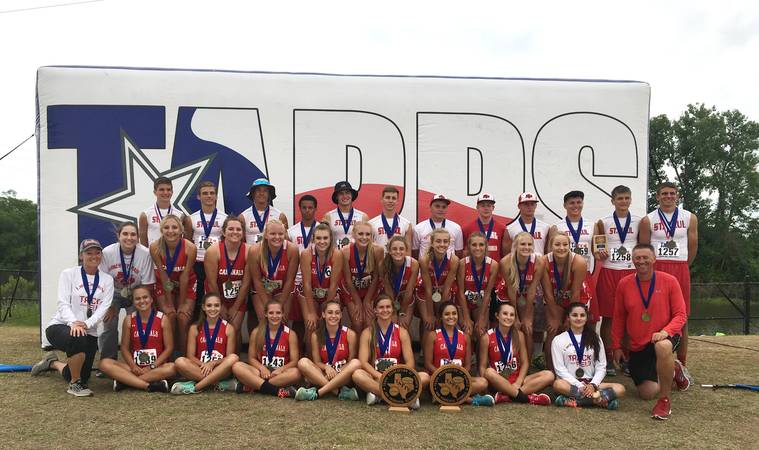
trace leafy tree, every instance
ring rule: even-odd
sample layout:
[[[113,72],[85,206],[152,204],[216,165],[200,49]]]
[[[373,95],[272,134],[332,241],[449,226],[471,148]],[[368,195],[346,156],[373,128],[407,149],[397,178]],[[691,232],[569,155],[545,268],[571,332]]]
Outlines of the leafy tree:
[[[0,218],[0,268],[7,269],[38,270],[38,245],[37,206],[32,201],[15,198],[16,192],[11,190],[0,193],[0,211],[4,211]]]

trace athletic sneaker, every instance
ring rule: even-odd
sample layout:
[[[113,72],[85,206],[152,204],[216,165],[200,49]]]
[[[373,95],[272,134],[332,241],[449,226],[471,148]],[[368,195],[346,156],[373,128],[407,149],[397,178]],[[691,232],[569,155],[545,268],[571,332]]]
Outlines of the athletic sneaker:
[[[374,405],[379,403],[380,399],[374,394],[370,392],[367,392],[366,397],[366,404],[369,406]]]
[[[677,386],[680,391],[686,391],[690,387],[691,383],[688,371],[685,367],[679,360],[675,359],[674,366],[674,380]]]
[[[614,399],[610,401],[609,400],[606,406],[606,409],[611,410],[615,410],[619,409],[619,403],[618,399]]]
[[[472,407],[487,406],[492,407],[495,403],[494,397],[488,394],[482,395],[478,394],[472,397]]]
[[[154,392],[165,393],[169,392],[169,390],[168,381],[164,379],[165,380],[154,381],[156,382],[151,382],[148,387],[148,392]]]
[[[507,395],[503,393],[499,392],[498,391],[495,395],[494,400],[496,404],[503,403],[511,403],[512,399]]]
[[[628,360],[624,359],[620,359],[620,366],[624,375],[628,377],[631,377],[631,372],[630,372]]]
[[[43,358],[43,359],[34,364],[31,369],[31,376],[37,376],[44,372],[49,370],[53,362],[58,360],[56,352],[48,352]]]
[[[546,394],[543,393],[539,394],[527,394],[529,404],[547,406],[552,404],[550,397]]]
[[[171,389],[171,393],[176,395],[185,394],[194,394],[198,392],[195,389],[195,382],[191,381],[184,382],[177,382],[172,385]]]
[[[553,403],[557,406],[562,407],[577,407],[577,402],[574,398],[562,395],[558,395]]]
[[[235,392],[238,394],[252,393],[253,389],[250,387],[238,381],[238,382],[235,388]]]
[[[617,375],[616,369],[612,366],[607,366],[606,372],[606,376],[611,377],[616,377]]]
[[[226,392],[235,391],[236,393],[238,386],[238,381],[234,378],[222,380],[214,386],[214,390],[221,392]]]
[[[121,391],[127,388],[128,386],[116,380],[113,380],[113,391],[116,392]]]
[[[294,387],[290,386],[289,387],[283,388],[279,388],[277,393],[277,397],[282,398],[294,398],[296,394]]]
[[[348,401],[359,401],[359,396],[357,390],[352,387],[344,386],[340,388],[338,398],[339,400]]]
[[[300,387],[297,391],[295,395],[295,401],[312,401],[318,399],[318,393],[315,387],[308,388]]]
[[[666,420],[670,417],[671,413],[671,403],[669,397],[660,397],[657,402],[652,411],[652,418],[660,420]]]
[[[412,410],[418,410],[420,407],[420,401],[418,397],[409,407]]]
[[[104,378],[105,376],[105,375],[100,369],[96,369],[95,372],[95,377],[98,378]]]
[[[84,384],[79,380],[75,380],[70,383],[66,392],[77,397],[81,397],[92,396],[93,392]]]

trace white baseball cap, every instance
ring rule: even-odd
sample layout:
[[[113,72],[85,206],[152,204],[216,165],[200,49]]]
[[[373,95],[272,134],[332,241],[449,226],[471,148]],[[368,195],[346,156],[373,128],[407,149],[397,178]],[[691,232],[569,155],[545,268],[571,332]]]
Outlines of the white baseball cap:
[[[496,202],[495,198],[492,194],[482,192],[477,198],[477,204],[484,201],[489,201],[494,203]]]
[[[442,201],[446,203],[446,204],[450,204],[451,202],[449,199],[442,194],[437,194],[433,196],[430,202],[430,206],[433,202],[438,201]]]
[[[530,192],[524,192],[519,195],[518,200],[518,204],[533,202],[538,203],[539,201],[537,197],[534,193]]]

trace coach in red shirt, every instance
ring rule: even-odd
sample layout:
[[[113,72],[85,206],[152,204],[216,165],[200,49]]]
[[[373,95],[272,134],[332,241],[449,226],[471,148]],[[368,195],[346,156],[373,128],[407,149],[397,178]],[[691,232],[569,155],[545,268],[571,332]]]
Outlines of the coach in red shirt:
[[[671,403],[669,397],[673,379],[681,391],[687,389],[690,383],[682,365],[676,359],[674,354],[680,342],[681,330],[687,319],[684,301],[680,287],[676,278],[664,272],[654,270],[655,254],[654,248],[648,244],[638,244],[633,248],[632,257],[636,272],[623,278],[618,285],[616,290],[612,332],[612,346],[614,359],[618,364],[622,356],[622,341],[625,334],[629,336],[630,357],[628,362],[631,375],[642,399],[652,399],[659,395],[651,417],[663,420],[669,418],[671,411]]]

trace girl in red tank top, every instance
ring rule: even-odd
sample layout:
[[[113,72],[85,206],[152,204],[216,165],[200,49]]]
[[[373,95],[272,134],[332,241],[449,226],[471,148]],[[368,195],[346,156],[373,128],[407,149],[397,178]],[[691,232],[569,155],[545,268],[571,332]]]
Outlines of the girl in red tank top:
[[[291,386],[301,380],[301,376],[296,366],[299,357],[297,333],[285,325],[283,307],[277,300],[269,300],[265,306],[265,318],[251,333],[249,340],[249,355],[247,364],[242,362],[235,365],[233,369],[234,376],[246,387],[242,391],[257,391],[262,393],[285,398],[294,396],[294,390]]]
[[[343,271],[343,279],[340,288],[341,301],[346,305],[351,319],[351,328],[358,333],[372,320],[371,313],[371,305],[376,296],[380,277],[380,266],[384,252],[382,248],[372,242],[372,226],[366,222],[359,222],[353,225],[352,235],[355,242],[346,246],[341,249],[343,260],[348,263]]]
[[[480,338],[479,353],[478,357],[480,374],[484,374],[490,386],[497,391],[495,398],[496,403],[511,402],[528,403],[542,405],[551,405],[551,399],[545,394],[534,394],[550,385],[554,379],[554,374],[547,369],[528,376],[529,359],[525,343],[525,334],[520,331],[515,306],[509,303],[500,303],[496,312],[497,326],[489,330]]]
[[[414,358],[410,336],[407,330],[393,323],[392,319],[394,314],[393,301],[388,295],[381,293],[373,303],[375,320],[361,334],[359,341],[359,359],[361,366],[353,374],[352,378],[355,384],[367,393],[367,404],[375,404],[380,395],[379,380],[383,372],[393,365],[407,363],[413,365]],[[429,375],[424,372],[419,372],[421,389],[425,389],[429,382]],[[418,401],[410,407],[418,408]]]
[[[439,316],[441,307],[447,303],[456,303],[458,287],[455,282],[459,259],[455,254],[448,255],[447,251],[450,243],[450,234],[445,228],[437,228],[429,234],[430,246],[427,253],[420,256],[419,262],[420,270],[420,276],[416,291],[416,295],[420,302],[418,310],[426,329],[431,330],[436,326],[435,317]]]
[[[183,227],[181,220],[176,215],[168,215],[160,221],[161,237],[150,245],[151,257],[156,268],[155,294],[159,310],[163,312],[175,331],[175,343],[180,353],[184,353],[187,343],[187,336],[190,326],[196,298],[196,277],[192,266],[196,258],[197,249],[195,245],[182,237]]]
[[[303,357],[298,363],[298,368],[305,379],[315,386],[311,388],[299,388],[296,394],[296,400],[313,400],[331,393],[338,393],[338,398],[342,400],[358,400],[358,394],[355,388],[347,386],[351,381],[352,374],[360,367],[359,361],[355,359],[357,352],[357,336],[355,332],[347,327],[341,325],[342,314],[340,303],[335,300],[331,300],[324,303],[322,307],[322,318],[315,333],[311,337],[311,344],[312,354],[310,359]]]
[[[334,247],[331,229],[328,224],[320,223],[314,227],[312,238],[313,244],[310,248],[303,251],[300,256],[300,268],[310,268],[310,275],[308,270],[303,270],[303,291],[300,297],[301,303],[301,308],[305,311],[304,316],[308,332],[312,331],[316,325],[317,315],[325,303],[338,298],[338,286],[342,278],[343,257],[340,251]]]
[[[465,332],[479,336],[487,330],[487,317],[492,293],[497,279],[498,271],[498,263],[487,256],[487,245],[484,234],[475,231],[469,237],[467,245],[468,255],[459,264],[457,277],[458,287],[458,297],[459,305],[463,313],[462,325]]]
[[[168,380],[176,375],[175,365],[169,361],[174,348],[173,335],[169,321],[165,320],[164,314],[153,309],[152,290],[144,286],[137,286],[132,290],[133,302],[136,311],[126,316],[122,324],[122,333],[120,349],[123,361],[105,358],[100,361],[100,370],[114,380],[114,390],[120,390],[125,386],[152,392],[168,392]]]
[[[187,356],[178,358],[175,362],[178,372],[191,381],[174,383],[171,390],[171,394],[193,394],[210,387],[221,391],[233,389],[233,384],[230,378],[232,371],[232,366],[240,360],[235,352],[235,332],[233,326],[221,318],[222,301],[219,295],[215,293],[209,293],[204,296],[201,307],[201,313],[197,324],[191,328],[188,337]]]
[[[394,235],[387,244],[388,251],[383,260],[382,269],[383,292],[391,296],[394,300],[394,307],[398,312],[399,324],[405,328],[409,326],[414,313],[414,290],[417,284],[419,265],[417,261],[408,255],[410,250],[404,236]]]
[[[260,244],[254,245],[250,252],[250,271],[255,292],[254,301],[258,303],[261,310],[272,299],[279,301],[284,309],[285,317],[289,317],[291,297],[294,290],[294,283],[298,268],[299,258],[299,253],[297,245],[293,245],[286,240],[286,230],[284,224],[276,219],[270,219],[264,227],[264,236]]]

